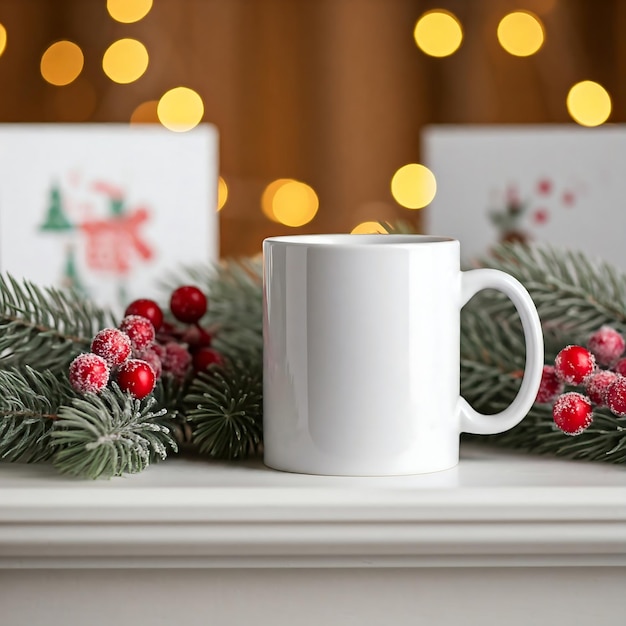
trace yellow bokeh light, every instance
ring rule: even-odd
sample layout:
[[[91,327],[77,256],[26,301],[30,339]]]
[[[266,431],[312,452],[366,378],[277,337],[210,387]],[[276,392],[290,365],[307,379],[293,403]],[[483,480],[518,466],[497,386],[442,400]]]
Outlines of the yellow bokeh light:
[[[151,100],[142,103],[136,107],[131,115],[130,122],[132,124],[158,123],[159,121],[157,113],[158,100]]]
[[[508,52],[513,55],[522,57],[529,56],[535,53],[540,49],[544,42],[545,36],[543,24],[537,16],[527,11],[516,11],[506,15],[500,22],[497,29],[497,37],[502,47]]]
[[[166,92],[159,101],[157,109],[158,117],[161,124],[170,130],[177,132],[184,132],[190,130],[199,124],[204,113],[204,107],[203,102],[199,94],[193,90],[185,87],[177,87]]]
[[[580,125],[591,127],[603,124],[611,114],[612,106],[610,95],[600,84],[587,80],[575,84],[569,91],[566,102],[568,111],[572,118]]]
[[[278,221],[273,212],[273,201],[276,191],[283,185],[291,181],[293,179],[284,178],[277,179],[268,184],[263,192],[261,199],[261,206],[263,214],[269,219],[274,222],[278,222]]]
[[[422,51],[431,56],[438,57],[443,57],[451,55],[460,47],[463,37],[463,31],[460,22],[452,13],[438,9],[424,13],[418,20],[414,29],[414,38],[417,45]]]
[[[152,7],[153,0],[107,0],[107,9],[111,17],[118,22],[127,23],[133,23],[145,17]]]
[[[5,27],[0,23],[0,56],[1,56],[6,48],[7,40],[7,35]]]
[[[104,54],[102,64],[103,69],[105,73],[112,81],[122,84],[127,84],[135,81],[143,75],[148,67],[149,59],[148,53],[144,45],[135,39],[125,38],[116,41],[110,45]]]
[[[387,234],[388,231],[378,222],[372,221],[366,221],[359,224],[352,229],[351,234]]]
[[[272,201],[272,213],[276,221],[282,224],[293,227],[301,226],[311,221],[315,216],[319,207],[319,201],[316,193],[309,185],[295,180],[287,180],[278,186],[273,194]]]
[[[426,206],[432,201],[435,196],[437,187],[434,174],[426,167],[420,164],[407,164],[399,169],[394,175],[391,182],[391,191],[393,196],[397,203],[406,208],[413,209],[420,209]]]
[[[218,190],[217,210],[220,211],[224,206],[227,201],[228,197],[228,187],[226,182],[222,176],[219,176],[218,181]]]
[[[40,64],[40,70],[43,78],[48,82],[54,85],[59,86],[67,85],[76,79],[82,70],[84,63],[84,57],[82,51],[78,45],[72,42],[65,40],[61,40],[53,44],[46,50],[42,56]]]

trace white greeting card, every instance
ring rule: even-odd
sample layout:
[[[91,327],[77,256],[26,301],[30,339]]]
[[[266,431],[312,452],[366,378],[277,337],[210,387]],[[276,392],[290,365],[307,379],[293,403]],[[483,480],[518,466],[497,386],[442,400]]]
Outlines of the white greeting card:
[[[465,260],[483,254],[498,240],[546,241],[559,246],[582,251],[626,269],[626,176],[623,171],[626,160],[626,127],[614,126],[590,129],[570,125],[504,126],[431,126],[423,134],[424,161],[437,178],[437,195],[425,213],[426,230],[430,233],[452,236],[461,240]]]
[[[0,125],[0,270],[41,285],[72,286],[102,304],[117,309],[136,297],[155,297],[158,278],[178,265],[216,259],[218,254],[217,187],[218,165],[218,137],[215,127],[203,125],[187,133],[173,133],[160,126],[101,125]]]

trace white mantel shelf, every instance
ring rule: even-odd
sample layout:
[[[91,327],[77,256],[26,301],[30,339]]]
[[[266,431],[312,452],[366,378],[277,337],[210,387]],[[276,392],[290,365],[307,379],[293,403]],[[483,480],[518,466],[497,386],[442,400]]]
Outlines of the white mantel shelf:
[[[175,458],[129,478],[90,482],[59,476],[50,466],[0,464],[0,569],[75,568],[290,568],[507,567],[566,566],[595,567],[626,566],[626,467],[533,457],[465,445],[458,468],[429,475],[383,478],[342,478],[285,474],[266,469],[260,461],[228,464]]]

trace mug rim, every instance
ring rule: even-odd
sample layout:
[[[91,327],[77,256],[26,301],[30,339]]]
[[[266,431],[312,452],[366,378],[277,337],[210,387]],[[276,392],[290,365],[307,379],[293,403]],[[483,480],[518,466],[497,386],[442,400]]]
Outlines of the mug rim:
[[[266,238],[263,243],[308,246],[356,247],[418,245],[423,245],[449,243],[458,243],[457,239],[441,236],[418,234],[387,234],[383,233],[375,234],[321,233],[319,234],[300,234],[277,236]]]

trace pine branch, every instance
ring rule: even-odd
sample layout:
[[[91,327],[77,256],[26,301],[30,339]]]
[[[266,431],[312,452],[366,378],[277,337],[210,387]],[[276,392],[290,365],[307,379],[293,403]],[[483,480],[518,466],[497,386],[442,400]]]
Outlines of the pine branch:
[[[241,458],[254,453],[259,449],[262,439],[262,368],[260,362],[239,361],[222,368],[213,367],[208,371],[199,375],[192,383],[188,394],[185,399],[186,414],[192,428],[192,440],[202,454],[206,454],[212,457],[231,459]]]
[[[106,389],[98,395],[90,394],[72,400],[71,405],[61,407],[52,434],[52,443],[55,448],[53,463],[60,472],[91,478],[118,476],[127,473],[136,473],[142,471],[153,461],[166,458],[169,450],[177,451],[176,443],[170,433],[170,428],[164,424],[165,408],[155,412],[151,410],[156,401],[152,398],[144,401],[135,400],[115,386],[112,390]]]
[[[53,421],[57,418],[58,408],[75,395],[66,378],[60,378],[47,371],[41,373],[26,367],[22,369],[0,370],[0,447],[0,459],[7,461],[38,462],[48,459],[54,453],[50,443]]]
[[[502,270],[516,277],[529,291],[536,305],[545,329],[569,338],[570,342],[584,341],[589,334],[606,324],[611,325],[621,332],[626,332],[626,275],[604,261],[591,261],[584,253],[558,249],[543,245],[503,244],[494,249],[491,256],[481,260],[481,265]],[[508,317],[513,315],[511,306],[506,299],[498,294],[482,300],[484,312],[492,315],[504,312]]]
[[[76,294],[63,292],[54,288],[41,289],[29,281],[19,282],[10,276],[0,277],[0,368],[29,365],[39,370],[64,371],[70,362],[78,353],[88,350],[92,337],[111,320],[110,315]]]
[[[482,315],[478,308],[462,314],[461,337],[461,392],[478,410],[490,410],[489,401],[503,397],[513,398],[519,388],[525,364],[525,348],[520,320],[498,320]]]

